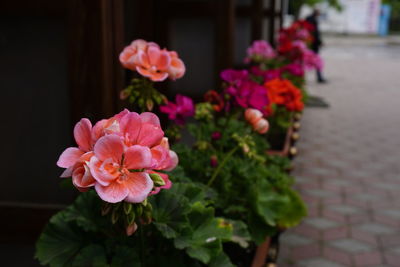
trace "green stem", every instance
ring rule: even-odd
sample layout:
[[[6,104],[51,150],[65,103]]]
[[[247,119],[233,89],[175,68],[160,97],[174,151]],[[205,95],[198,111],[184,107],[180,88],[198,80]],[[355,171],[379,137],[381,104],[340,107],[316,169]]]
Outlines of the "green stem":
[[[239,147],[240,146],[237,146],[234,148],[229,152],[221,163],[222,164],[219,164],[217,168],[214,172],[212,176],[209,181],[208,180],[207,186],[210,187],[218,175],[222,168],[236,151]]]

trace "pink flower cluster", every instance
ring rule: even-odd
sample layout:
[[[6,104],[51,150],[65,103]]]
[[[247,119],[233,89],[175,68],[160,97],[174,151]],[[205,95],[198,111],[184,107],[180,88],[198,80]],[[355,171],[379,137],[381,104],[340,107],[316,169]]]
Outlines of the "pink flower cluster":
[[[267,120],[263,118],[263,114],[258,110],[249,108],[245,110],[245,118],[249,123],[252,126],[253,130],[261,134],[265,134],[268,130],[269,128],[269,124]]]
[[[160,49],[159,45],[153,42],[149,42],[139,39],[134,41],[121,52],[119,59],[122,65],[126,68],[137,72],[153,81],[163,81],[168,77],[173,80],[180,78],[185,74],[185,66],[183,62],[175,51],[169,51],[165,49]]]
[[[262,70],[259,66],[252,66],[250,69],[250,73],[255,76],[262,77],[263,81],[263,83],[282,77],[282,74],[287,73],[296,76],[302,77],[304,74],[304,69],[303,65],[298,62],[297,63],[295,62],[296,63],[291,63],[282,67],[275,69]],[[307,60],[310,60],[310,57],[308,57]]]
[[[181,125],[185,124],[185,118],[194,116],[195,112],[193,101],[191,98],[178,94],[176,96],[176,103],[169,101],[166,105],[162,106],[160,106],[160,111],[164,113],[168,114],[168,118],[178,124]]]
[[[323,65],[323,62],[320,56],[308,48],[305,42],[298,40],[293,42],[293,48],[297,50],[300,53],[301,57],[299,58],[301,62],[304,66],[304,68],[309,69],[322,69]]]
[[[228,86],[224,92],[233,97],[237,105],[247,109],[248,107],[256,109],[266,114],[269,101],[267,93],[264,87],[255,82],[250,79],[249,74],[247,70],[238,70],[228,69],[221,72],[221,79],[228,83]]]
[[[169,149],[168,139],[164,137],[164,133],[161,128],[159,119],[155,114],[148,112],[140,114],[126,110],[110,118],[99,121],[93,127],[88,119],[81,119],[74,128],[74,136],[78,147],[68,147],[61,155],[57,163],[59,167],[66,168],[61,177],[72,177],[73,184],[79,191],[85,191],[92,187],[94,187],[100,198],[107,202],[114,203],[122,201],[137,203],[144,201],[149,195],[157,193],[163,188],[168,189],[172,185],[167,175],[158,173],[166,184],[160,187],[155,187],[150,175],[160,170],[170,171],[176,167],[178,160],[176,153]]]
[[[249,48],[247,48],[247,58],[245,59],[245,63],[250,63],[251,59],[260,60],[267,60],[275,57],[276,53],[269,43],[264,40],[255,40]]]

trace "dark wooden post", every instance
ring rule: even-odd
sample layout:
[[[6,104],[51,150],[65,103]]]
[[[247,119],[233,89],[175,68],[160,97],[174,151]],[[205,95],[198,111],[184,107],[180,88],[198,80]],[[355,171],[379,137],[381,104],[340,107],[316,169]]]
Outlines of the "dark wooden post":
[[[268,40],[274,47],[275,43],[275,29],[276,7],[276,0],[270,0],[269,13],[270,18],[269,21],[269,40]]]
[[[89,117],[93,119],[110,116],[118,109],[118,92],[122,89],[123,83],[123,72],[118,61],[118,57],[119,53],[123,47],[123,0],[70,0],[68,8],[69,48],[69,70],[71,94],[71,100],[74,106],[72,117],[74,122],[83,116]]]
[[[219,11],[215,13],[216,19],[216,42],[215,46],[216,50],[216,64],[215,66],[217,75],[219,76],[219,73],[222,69],[234,66],[233,65],[234,52],[235,12],[235,5],[234,0],[218,0],[216,4],[216,10]]]
[[[264,7],[263,0],[253,0],[252,2],[252,6],[250,12],[252,29],[251,30],[251,37],[252,41],[262,39],[263,23],[263,19],[264,13],[263,15]]]

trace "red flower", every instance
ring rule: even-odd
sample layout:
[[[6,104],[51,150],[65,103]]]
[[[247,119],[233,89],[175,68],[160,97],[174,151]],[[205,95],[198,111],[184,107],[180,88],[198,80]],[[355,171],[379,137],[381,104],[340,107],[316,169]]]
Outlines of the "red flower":
[[[264,85],[266,88],[271,102],[275,104],[284,106],[290,111],[299,111],[303,110],[304,106],[302,99],[302,94],[301,90],[292,84],[289,80],[283,79],[275,79],[265,83]]]
[[[215,111],[218,112],[222,111],[225,105],[223,97],[219,93],[214,90],[211,90],[207,92],[206,93],[204,96],[205,101],[210,103]]]

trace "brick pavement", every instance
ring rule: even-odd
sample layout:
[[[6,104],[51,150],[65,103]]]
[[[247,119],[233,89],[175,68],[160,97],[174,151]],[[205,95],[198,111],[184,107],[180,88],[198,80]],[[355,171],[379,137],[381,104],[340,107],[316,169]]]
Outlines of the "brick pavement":
[[[294,162],[295,168],[294,175],[297,179],[297,186],[306,202],[309,210],[309,215],[301,225],[285,233],[281,240],[280,267],[297,266],[301,267],[384,266],[400,266],[400,101],[400,46],[388,46],[380,39],[340,38],[336,37],[326,40],[329,46],[323,53],[326,64],[326,75],[330,82],[325,85],[314,84],[314,75],[309,76],[309,87],[311,94],[323,97],[330,105],[328,109],[314,108],[306,108],[302,121],[301,138],[297,145],[299,153]]]

